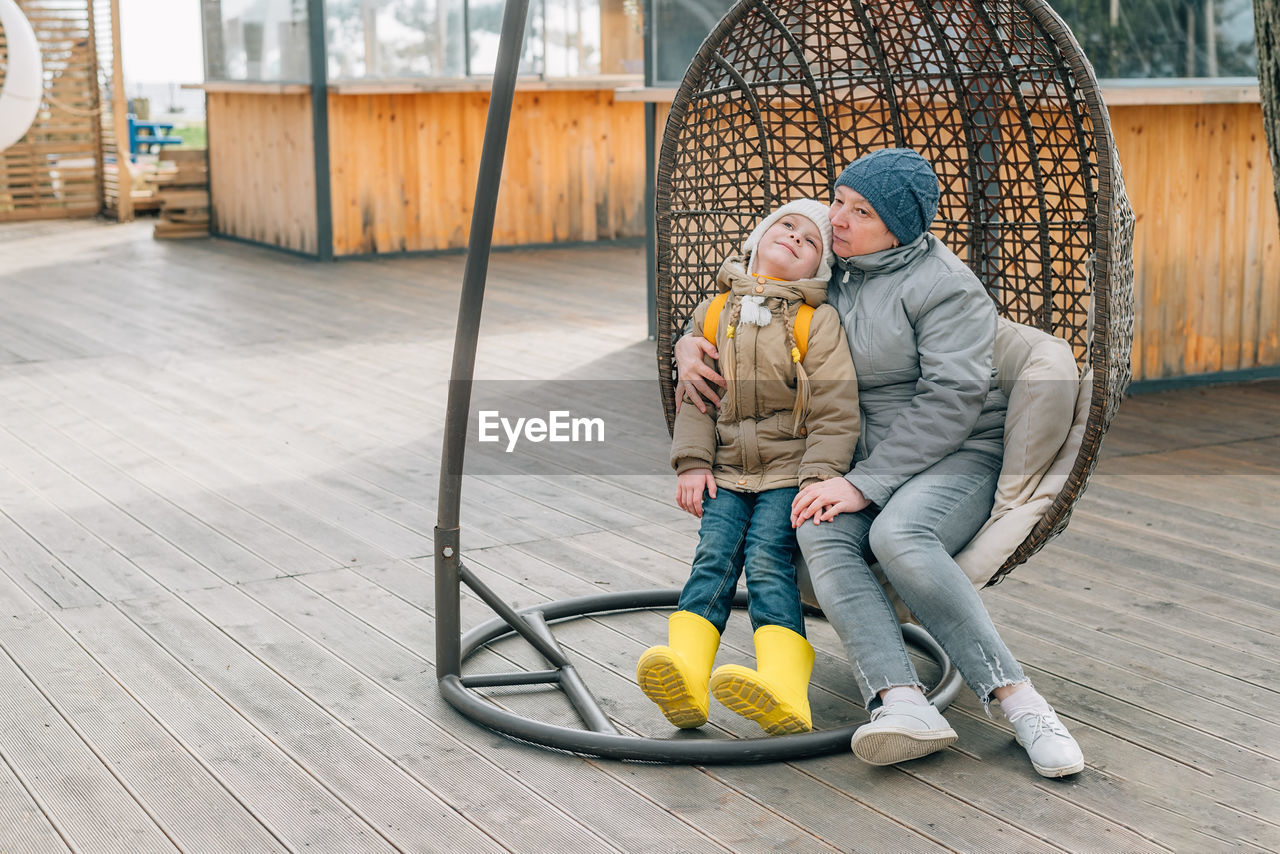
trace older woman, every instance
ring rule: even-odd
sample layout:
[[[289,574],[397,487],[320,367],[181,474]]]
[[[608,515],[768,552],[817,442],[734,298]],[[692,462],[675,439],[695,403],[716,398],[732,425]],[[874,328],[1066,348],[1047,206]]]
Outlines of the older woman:
[[[1085,763],[1078,745],[1030,682],[998,634],[975,589],[951,556],[969,541],[990,515],[1001,462],[1005,398],[992,377],[996,308],[973,273],[929,231],[936,213],[940,186],[928,161],[910,149],[881,149],[852,162],[837,179],[830,209],[836,263],[828,297],[841,316],[857,370],[863,427],[852,469],[845,475],[806,486],[794,499],[792,517],[819,602],[844,644],[872,719],[853,734],[852,752],[867,763],[885,765],[924,756],[954,743],[958,735],[926,697],[909,657],[891,603],[868,563],[876,561],[905,604],[945,651],[985,706],[997,699],[1038,774],[1053,777],[1079,772]],[[692,333],[676,343],[682,394],[699,406],[718,401],[707,382],[723,384],[700,357],[715,346]]]

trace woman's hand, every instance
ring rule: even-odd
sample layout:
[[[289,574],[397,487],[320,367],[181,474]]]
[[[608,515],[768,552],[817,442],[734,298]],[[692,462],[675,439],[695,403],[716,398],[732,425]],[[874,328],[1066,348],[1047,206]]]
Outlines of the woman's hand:
[[[676,411],[679,411],[686,397],[702,412],[706,412],[707,402],[719,406],[720,398],[712,389],[711,384],[718,385],[722,390],[727,384],[723,377],[704,361],[703,354],[713,359],[718,359],[718,350],[713,342],[699,335],[689,333],[677,340],[673,348],[677,366],[677,382],[675,398]]]
[[[870,501],[844,477],[833,477],[826,480],[811,484],[801,489],[793,501],[791,519],[793,527],[798,527],[811,517],[816,525],[824,521],[829,522],[841,513],[848,513],[860,511],[870,505]]]
[[[701,518],[703,514],[703,495],[705,490],[711,499],[716,497],[716,485],[710,469],[701,468],[688,470],[678,474],[676,498],[678,506],[696,517]]]

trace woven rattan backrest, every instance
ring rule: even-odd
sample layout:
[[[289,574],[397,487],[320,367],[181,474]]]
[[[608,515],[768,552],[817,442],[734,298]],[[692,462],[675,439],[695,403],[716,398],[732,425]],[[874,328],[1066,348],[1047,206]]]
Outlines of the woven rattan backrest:
[[[1132,213],[1125,195],[1108,119],[1092,69],[1065,25],[1044,1],[1002,0],[740,0],[712,32],[694,59],[671,107],[657,169],[658,360],[663,399],[669,421],[675,412],[670,349],[696,305],[712,292],[719,263],[738,248],[757,221],[780,203],[802,196],[827,201],[837,174],[854,158],[884,147],[913,147],[931,161],[943,187],[934,232],[978,273],[1003,315],[1061,336],[1071,344],[1081,366],[1093,368],[1093,409],[1079,459],[1061,496],[997,578],[1032,554],[1062,528],[1096,463],[1098,447],[1128,382],[1133,322]]]

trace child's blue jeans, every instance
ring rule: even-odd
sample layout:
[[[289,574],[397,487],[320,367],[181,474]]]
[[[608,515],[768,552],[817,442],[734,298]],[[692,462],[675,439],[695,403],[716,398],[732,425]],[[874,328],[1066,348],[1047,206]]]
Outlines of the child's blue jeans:
[[[766,625],[779,625],[804,636],[802,607],[794,567],[796,537],[790,521],[791,506],[798,489],[781,488],[755,493],[737,493],[719,486],[716,497],[704,500],[699,542],[694,556],[690,578],[683,588],[678,608],[703,616],[722,634],[728,619],[737,583],[745,565],[749,604],[748,608],[753,630]]]

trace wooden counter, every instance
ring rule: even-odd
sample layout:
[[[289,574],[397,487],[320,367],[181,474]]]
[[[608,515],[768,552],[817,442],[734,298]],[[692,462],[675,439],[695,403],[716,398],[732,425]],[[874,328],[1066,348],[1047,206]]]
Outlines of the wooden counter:
[[[333,249],[336,256],[461,248],[465,245],[489,98],[474,82],[450,91],[384,81],[375,84],[333,84],[328,96]],[[613,85],[637,78],[620,77],[575,81],[528,81],[517,88],[494,237],[495,245],[583,241],[644,235],[644,105],[615,103]],[[215,231],[310,254],[316,251],[311,105],[308,87],[266,89],[260,84],[207,84]]]
[[[455,248],[465,246],[489,101],[488,92],[422,92],[394,94],[329,95],[334,254],[341,255]],[[585,241],[644,235],[644,120],[642,104],[616,105],[611,91],[516,91],[493,240],[495,245]]]

